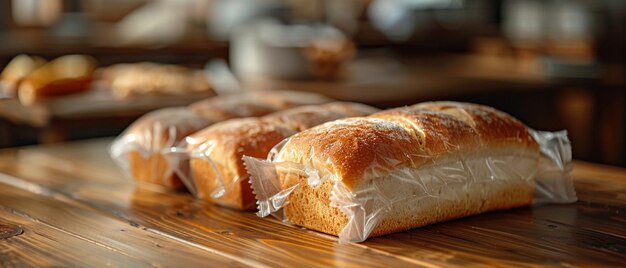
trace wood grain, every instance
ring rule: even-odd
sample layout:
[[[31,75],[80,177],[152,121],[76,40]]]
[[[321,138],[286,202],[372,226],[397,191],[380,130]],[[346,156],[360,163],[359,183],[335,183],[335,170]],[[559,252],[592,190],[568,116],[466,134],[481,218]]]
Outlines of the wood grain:
[[[7,223],[0,223],[0,239],[7,239],[11,237],[19,235],[23,233],[23,229],[20,225]]]
[[[0,218],[24,227],[24,234],[7,239],[36,241],[0,251],[5,260],[23,260],[16,252],[30,248],[43,238],[31,236],[30,228],[52,229],[49,236],[61,241],[67,241],[65,233],[52,231],[63,230],[94,243],[82,248],[97,261],[99,255],[122,253],[121,262],[166,266],[181,266],[183,260],[191,265],[207,264],[207,257],[215,265],[238,265],[284,267],[300,266],[307,267],[334,266],[344,267],[379,266],[391,267],[416,266],[465,266],[480,263],[491,266],[621,266],[626,258],[626,170],[576,163],[574,176],[580,199],[576,204],[547,206],[489,213],[368,240],[360,244],[338,244],[333,237],[283,224],[271,219],[261,219],[250,213],[241,213],[192,199],[189,195],[149,185],[134,186],[114,168],[106,153],[109,139],[54,146],[0,152],[0,213]],[[51,264],[82,263],[69,256],[66,262],[38,253],[39,257]],[[20,211],[38,221],[20,218],[9,211]],[[101,245],[115,249],[113,253],[94,246]],[[71,241],[65,252],[78,245]],[[161,250],[154,244],[167,245]]]
[[[144,261],[136,259],[92,242],[85,240],[43,223],[34,221],[25,216],[4,207],[0,211],[0,219],[6,224],[20,225],[24,232],[18,236],[0,240],[0,267],[21,267],[82,266],[86,267],[101,266],[123,266],[144,267],[151,266]]]
[[[131,262],[119,263],[122,267],[131,264],[138,264],[142,266],[164,266],[171,267],[179,265],[200,266],[208,262],[218,265],[241,266],[239,262],[216,254],[208,250],[201,249],[151,233],[109,216],[57,193],[34,185],[29,186],[30,192],[5,184],[0,190],[0,210],[21,217],[20,224],[29,225],[54,230],[53,242],[65,245],[74,245],[73,240],[77,239],[91,245],[83,249],[91,249],[83,253],[90,255],[106,255],[110,252],[115,252],[117,258],[129,258]],[[54,244],[38,241],[35,245],[21,244],[30,246],[21,249],[27,251],[31,251],[38,247],[42,252],[30,252],[33,258],[49,258],[44,253],[56,256],[75,255],[74,251]],[[68,258],[65,264],[74,266],[82,254],[76,254],[75,258]],[[0,181],[5,182],[12,179],[0,173]],[[16,236],[8,240],[22,240],[22,236]],[[33,190],[40,194],[33,195]],[[99,262],[104,265],[108,262]],[[64,234],[59,237],[58,233]]]
[[[261,219],[250,213],[242,213],[219,207],[196,200],[183,193],[161,192],[143,188],[136,188],[127,183],[103,184],[94,184],[69,174],[63,174],[50,168],[41,168],[37,166],[27,166],[17,163],[13,163],[9,166],[0,165],[0,169],[14,179],[18,177],[42,185],[49,191],[57,195],[77,200],[126,221],[129,225],[178,240],[189,241],[198,247],[209,248],[253,265],[284,266],[322,266],[337,265],[337,258],[349,260],[344,263],[349,266],[364,266],[372,262],[383,263],[389,262],[407,265],[414,264],[411,260],[404,261],[395,257],[353,245],[339,245],[335,243],[335,238],[281,224],[273,220]],[[19,186],[22,181],[8,182]],[[63,184],[60,182],[68,180],[72,183]],[[286,252],[285,248],[298,249]],[[359,258],[365,254],[369,258]],[[313,260],[310,256],[317,256]]]

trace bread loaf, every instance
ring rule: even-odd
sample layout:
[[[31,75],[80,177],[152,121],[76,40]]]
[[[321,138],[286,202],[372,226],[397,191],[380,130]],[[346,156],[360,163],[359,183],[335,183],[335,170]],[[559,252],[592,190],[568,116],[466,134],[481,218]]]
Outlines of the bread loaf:
[[[158,184],[175,189],[181,189],[186,188],[180,178],[180,173],[189,169],[188,157],[186,147],[185,137],[212,124],[231,118],[253,116],[260,116],[286,108],[303,104],[328,102],[329,99],[316,94],[304,93],[300,94],[281,91],[265,91],[219,96],[197,102],[189,107],[167,108],[152,112],[138,119],[115,141],[111,149],[111,155],[135,180]]]
[[[362,241],[369,237],[378,236],[492,210],[512,208],[531,204],[534,190],[534,178],[539,156],[539,146],[531,136],[526,126],[509,115],[486,106],[451,102],[432,102],[380,112],[367,117],[342,119],[323,124],[292,136],[272,158],[274,171],[264,174],[259,171],[260,162],[245,158],[263,216],[282,207],[281,214],[294,224],[338,236],[344,241]],[[271,185],[262,180],[272,173],[276,174],[278,181]],[[280,188],[270,197],[262,191],[275,186]]]
[[[22,80],[32,72],[47,62],[44,59],[36,56],[32,57],[24,54],[21,54],[12,59],[3,70],[0,74],[0,82],[2,83],[2,87],[0,87],[0,95],[3,95],[13,97],[16,95],[18,85]]]
[[[94,72],[97,66],[96,60],[89,56],[83,55],[66,55],[49,62],[28,74],[19,84],[17,94],[20,101],[25,106],[32,105],[48,97],[67,95],[88,90],[93,77]]]
[[[289,109],[258,118],[251,118],[235,119],[216,124],[196,133],[188,138],[188,148],[192,156],[190,163],[197,197],[236,209],[249,209],[254,207],[254,200],[250,187],[242,158],[245,155],[255,157],[265,157],[274,146],[282,140],[298,132],[326,122],[346,117],[367,115],[373,113],[376,109],[362,104],[337,102],[323,105],[305,106]]]
[[[131,176],[137,181],[147,182],[162,185],[174,189],[184,189],[183,184],[176,173],[185,163],[186,156],[173,149],[183,146],[185,137],[209,125],[212,122],[190,111],[185,107],[178,107],[174,108],[165,108],[148,113],[133,123],[115,143],[112,148],[112,157],[123,165],[127,165]]]

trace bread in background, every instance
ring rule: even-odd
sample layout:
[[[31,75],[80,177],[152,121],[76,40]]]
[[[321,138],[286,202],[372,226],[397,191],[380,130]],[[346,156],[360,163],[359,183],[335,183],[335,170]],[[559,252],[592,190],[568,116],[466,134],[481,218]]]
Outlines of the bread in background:
[[[19,84],[17,94],[20,102],[26,106],[32,105],[50,97],[72,94],[88,90],[93,79],[94,72],[97,67],[97,61],[90,56],[82,55],[66,55],[55,59],[47,63],[28,74]]]
[[[139,63],[125,64],[118,64],[110,66],[104,69],[102,77],[109,87],[113,95],[120,100],[131,96],[150,94],[171,95],[180,95],[203,92],[206,93],[213,93],[213,87],[203,71],[190,69],[182,66],[144,62]]]
[[[4,96],[13,97],[17,95],[17,88],[20,82],[27,76],[35,70],[46,63],[46,60],[40,57],[21,54],[12,59],[3,70],[0,76],[0,80],[2,83],[1,92]]]

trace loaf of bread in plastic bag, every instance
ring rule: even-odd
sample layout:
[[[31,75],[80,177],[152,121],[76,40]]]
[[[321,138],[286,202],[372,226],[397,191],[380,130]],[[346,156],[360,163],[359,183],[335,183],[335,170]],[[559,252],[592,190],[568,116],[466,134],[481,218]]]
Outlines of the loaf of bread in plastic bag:
[[[541,149],[525,125],[511,116],[495,109],[481,105],[451,102],[432,102],[384,111],[366,117],[342,119],[326,123],[294,135],[277,146],[266,162],[245,156],[246,164],[254,192],[258,201],[260,216],[273,215],[294,224],[340,237],[340,241],[362,241],[367,238],[410,229],[438,222],[494,210],[505,209],[529,205],[533,202],[536,175]],[[576,199],[570,184],[567,200]]]
[[[191,156],[190,163],[192,177],[188,178],[195,194],[199,198],[212,201],[221,205],[237,209],[249,209],[254,208],[255,200],[249,185],[248,178],[242,159],[244,155],[256,157],[265,157],[274,146],[284,139],[296,133],[323,123],[341,118],[357,116],[363,116],[379,111],[374,108],[363,104],[340,102],[326,104],[296,107],[257,118],[246,118],[230,120],[213,125],[192,135],[186,139]]]
[[[188,107],[166,108],[151,112],[138,119],[115,140],[111,148],[111,156],[134,180],[153,183],[176,189],[182,189],[186,187],[180,179],[181,174],[188,172],[188,154],[186,147],[185,137],[212,124],[232,118],[252,116],[260,116],[294,106],[308,104],[318,104],[327,102],[331,100],[315,93],[303,93],[283,91],[251,91],[242,93],[214,97],[194,103]]]
[[[176,151],[185,137],[209,125],[212,122],[190,111],[185,107],[160,109],[146,114],[131,125],[124,133],[118,144],[126,148],[119,148],[125,151],[127,158],[113,157],[127,162],[131,177],[138,181],[148,182],[161,185],[175,189],[185,188],[175,171],[179,170],[184,163],[186,156]]]

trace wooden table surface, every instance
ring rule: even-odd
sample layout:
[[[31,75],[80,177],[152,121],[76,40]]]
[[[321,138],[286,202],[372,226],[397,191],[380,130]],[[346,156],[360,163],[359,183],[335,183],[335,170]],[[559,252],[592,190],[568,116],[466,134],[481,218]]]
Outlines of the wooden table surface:
[[[626,170],[580,162],[576,162],[573,174],[580,201],[570,205],[554,205],[489,213],[368,240],[359,244],[338,244],[336,238],[315,232],[281,224],[275,220],[258,218],[252,213],[241,213],[195,200],[185,193],[176,193],[151,185],[135,185],[124,179],[108,157],[107,149],[111,139],[103,139],[55,145],[39,146],[0,151],[0,267],[23,266],[118,266],[130,267],[263,266],[267,267],[284,266],[294,267],[325,266],[355,267],[370,266],[398,267],[411,266],[466,266],[478,263],[502,266],[531,266],[542,265],[565,266],[623,266],[626,262]]]

